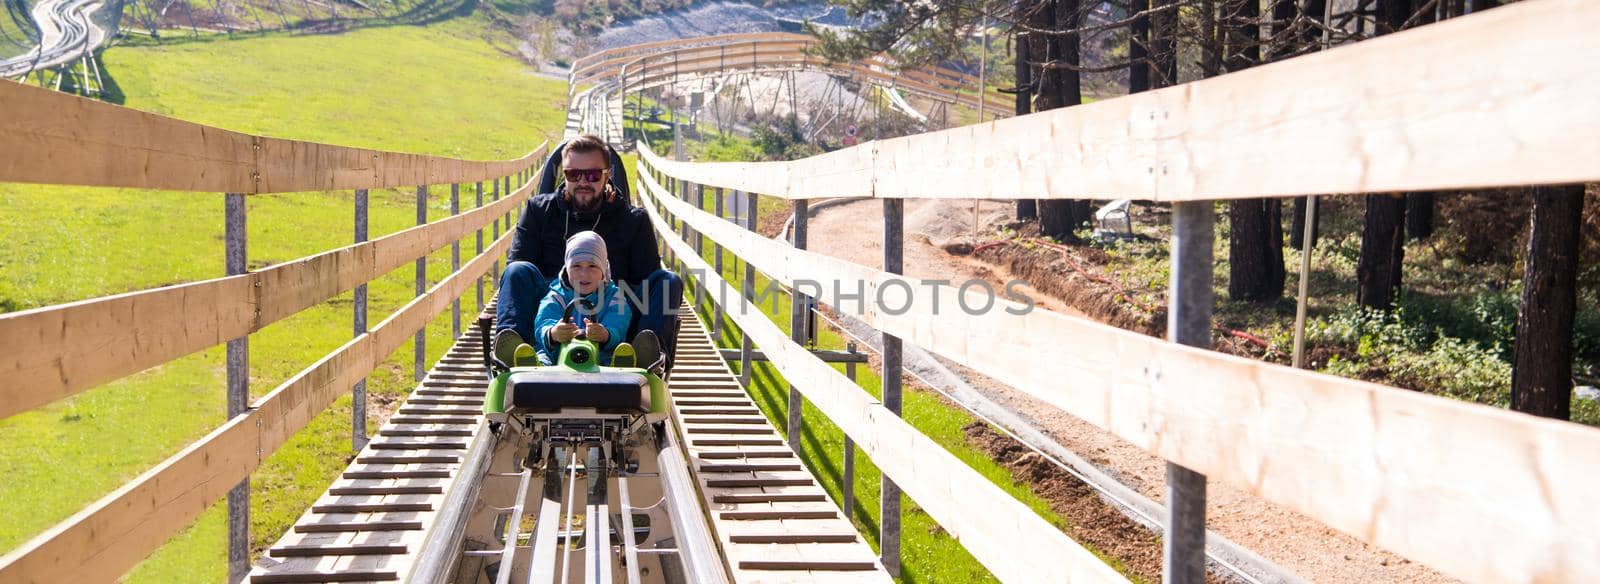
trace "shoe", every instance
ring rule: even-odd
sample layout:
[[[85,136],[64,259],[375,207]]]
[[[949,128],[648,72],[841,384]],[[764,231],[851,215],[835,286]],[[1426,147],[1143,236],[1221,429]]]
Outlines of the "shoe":
[[[643,330],[638,333],[632,343],[637,366],[653,371],[659,375],[663,370],[665,363],[665,358],[661,350],[659,339],[653,331]]]
[[[523,343],[516,346],[514,353],[514,365],[520,367],[532,367],[542,365],[535,349],[529,344]]]
[[[527,345],[520,335],[513,329],[508,328],[497,331],[494,337],[492,355],[499,364],[507,368],[516,365],[519,347]]]
[[[619,368],[633,368],[637,367],[637,361],[635,352],[631,343],[623,342],[618,345],[614,351],[611,366]]]

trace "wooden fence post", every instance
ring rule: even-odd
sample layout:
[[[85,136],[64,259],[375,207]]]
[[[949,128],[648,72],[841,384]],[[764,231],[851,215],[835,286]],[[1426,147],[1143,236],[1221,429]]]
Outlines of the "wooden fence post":
[[[366,419],[366,377],[356,382],[352,390],[352,427],[351,434],[353,451],[358,452],[364,448],[368,441]],[[356,189],[355,194],[354,241],[359,244],[369,240],[369,193],[367,189]],[[353,336],[358,337],[368,331],[368,287],[365,282],[355,287],[353,306]]]
[[[228,491],[228,582],[235,583],[243,581],[250,571],[250,539],[249,534],[250,482],[248,476]],[[225,268],[228,276],[247,273],[247,212],[246,195],[242,193],[225,193]],[[230,419],[243,414],[248,408],[250,398],[249,385],[249,339],[246,335],[229,341],[226,348],[227,412]]]
[[[853,517],[854,499],[854,464],[855,444],[847,434],[844,438],[843,453],[842,506],[846,521],[851,521]],[[857,377],[855,361],[847,361],[845,365],[846,376],[854,383]],[[853,356],[856,352],[857,346],[853,340],[847,343],[847,352]]]
[[[477,313],[481,313],[485,306],[484,295],[484,276],[480,274],[475,280],[476,288]],[[481,226],[475,230],[476,240],[475,257],[482,254],[484,247],[483,229]],[[483,196],[483,185],[482,181],[477,181],[475,185],[475,190],[476,196],[474,208],[480,208],[484,205]]]
[[[1168,324],[1169,341],[1209,349],[1211,344],[1212,288],[1214,221],[1213,203],[1209,201],[1174,203],[1172,217],[1173,226]],[[1167,529],[1164,539],[1163,583],[1168,584],[1202,584],[1205,580],[1205,534],[1206,476],[1177,464],[1168,462],[1166,466],[1166,500],[1168,504]]]
[[[452,301],[452,342],[459,339],[461,335],[461,307],[460,296],[456,295]],[[461,268],[460,247],[460,239],[453,239],[451,245],[451,273],[457,272]],[[450,215],[454,216],[460,214],[459,197],[459,184],[451,183]]]
[[[748,389],[751,381],[752,354],[752,342],[747,332],[741,331],[740,366],[740,384]],[[745,214],[745,227],[752,232],[757,231],[757,195],[753,193],[742,193],[746,197]],[[744,268],[742,292],[746,299],[753,301],[755,284],[754,271],[749,261],[746,259],[742,261]]]
[[[880,495],[880,561],[891,576],[900,576],[901,491],[889,476],[882,476]],[[882,335],[882,402],[884,407],[899,417],[902,412],[902,343],[900,338],[886,333]],[[887,198],[883,200],[884,239],[884,271],[893,274],[903,274],[903,229],[904,199]]]
[[[721,343],[725,297],[719,302],[713,303],[712,335],[717,343]],[[714,267],[719,277],[723,277],[724,263],[724,254],[721,244],[713,239],[714,249]],[[715,192],[714,208],[717,218],[721,219],[725,218],[723,197],[726,192],[722,187],[716,187]]]
[[[798,453],[803,427],[803,417],[804,399],[800,391],[791,383],[789,387],[788,403],[787,436],[791,447]],[[808,301],[805,295],[801,293],[797,284],[791,288],[791,308],[790,313],[791,339],[798,344],[805,345],[807,341],[805,327],[808,308]],[[804,250],[806,246],[808,200],[804,199],[793,200],[792,246],[798,250]]]
[[[491,272],[492,284],[498,287],[500,276],[500,258],[495,258]],[[501,179],[497,178],[492,181],[492,186],[491,201],[498,201],[500,198],[501,186]],[[501,223],[499,217],[495,217],[492,224],[491,242],[499,240]]]
[[[426,325],[415,333],[414,340],[414,381],[421,381],[425,374],[425,349]],[[415,260],[415,296],[420,298],[425,292],[427,287],[426,276],[427,253]],[[425,184],[416,188],[416,225],[423,225],[427,223],[427,208],[428,188]]]

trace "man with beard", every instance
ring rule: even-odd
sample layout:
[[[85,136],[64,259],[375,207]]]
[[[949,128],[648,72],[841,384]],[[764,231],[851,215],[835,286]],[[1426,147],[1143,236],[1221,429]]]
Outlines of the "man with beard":
[[[518,223],[499,288],[493,353],[504,363],[511,364],[517,346],[534,338],[538,302],[549,293],[551,279],[562,269],[567,238],[579,232],[592,231],[604,239],[612,278],[625,286],[637,316],[628,338],[641,331],[652,331],[662,347],[673,348],[676,310],[682,295],[682,280],[670,271],[663,269],[652,225],[645,211],[631,205],[612,183],[613,166],[608,146],[596,136],[582,135],[559,147],[563,185],[529,199]],[[653,362],[651,340],[647,334],[637,342],[642,364]],[[546,180],[553,179],[553,165],[546,164]]]

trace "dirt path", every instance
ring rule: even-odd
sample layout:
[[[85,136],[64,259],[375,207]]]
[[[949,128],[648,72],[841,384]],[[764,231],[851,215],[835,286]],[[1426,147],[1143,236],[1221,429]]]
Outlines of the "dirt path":
[[[1389,552],[1362,543],[1304,516],[1263,501],[1227,485],[1213,483],[1209,486],[1208,527],[1301,577],[1318,582],[1452,582],[1448,577]],[[1032,421],[1043,432],[1149,498],[1163,500],[1164,462],[1115,436],[1010,387],[958,366],[952,368],[993,400]],[[971,237],[973,201],[912,200],[907,202],[905,264],[909,277],[945,279],[984,278],[997,285],[1012,277],[1001,268],[971,257],[950,255],[929,240],[941,244],[950,238]],[[823,209],[809,222],[808,248],[864,265],[882,266],[881,202],[861,201]],[[1007,220],[1011,207],[1009,203],[985,202],[979,209],[979,224],[987,225]],[[1083,317],[1082,313],[1029,287],[1025,289],[1042,308]]]

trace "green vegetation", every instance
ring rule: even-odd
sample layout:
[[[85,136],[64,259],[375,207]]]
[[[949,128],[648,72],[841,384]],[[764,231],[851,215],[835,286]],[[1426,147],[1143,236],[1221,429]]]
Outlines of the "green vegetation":
[[[0,59],[9,58],[23,54],[33,47],[38,35],[37,26],[33,23],[30,11],[30,3],[23,0],[3,0],[0,4]]]
[[[131,107],[236,130],[288,138],[488,160],[516,157],[561,131],[566,84],[529,75],[524,65],[497,50],[514,40],[477,15],[424,26],[374,27],[338,35],[296,36],[273,33],[246,38],[112,48],[103,57],[114,97]],[[83,393],[71,399],[0,421],[0,474],[0,509],[9,519],[0,529],[0,554],[77,511],[217,426],[225,419],[222,349],[217,347]],[[0,184],[0,311],[13,311],[223,275],[221,195]],[[343,397],[267,461],[253,476],[252,534],[257,551],[274,542],[348,463],[350,405]],[[249,199],[250,266],[257,268],[349,244],[353,217],[350,192],[254,196]],[[252,392],[260,396],[349,339],[351,294],[347,293],[251,335]],[[216,505],[127,577],[132,582],[221,581],[225,556],[223,513]],[[409,345],[401,348],[368,378],[371,418],[412,387]],[[371,236],[378,237],[415,224],[415,193],[407,188],[371,192]],[[370,284],[370,322],[375,324],[412,297],[412,270],[404,267]],[[449,314],[443,314],[428,326],[428,358],[437,358],[449,344]],[[427,204],[430,218],[449,214],[448,185],[431,187]],[[429,284],[449,274],[448,248],[429,257]],[[462,186],[462,210],[474,207],[472,184]],[[475,240],[463,240],[463,258],[471,257]]]

